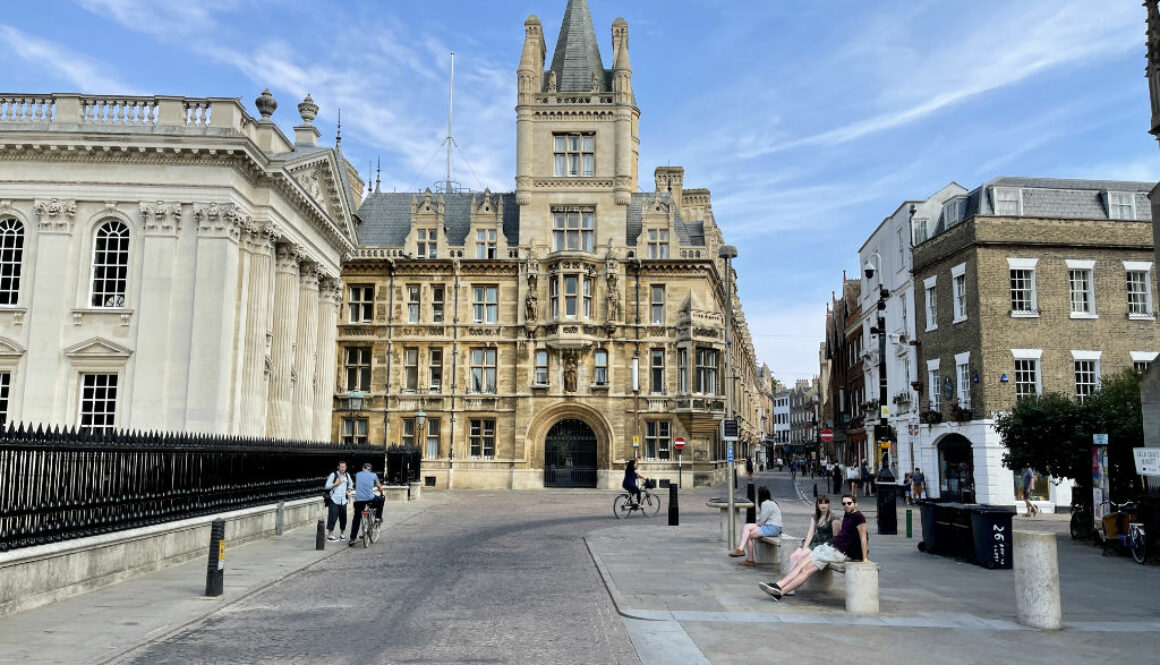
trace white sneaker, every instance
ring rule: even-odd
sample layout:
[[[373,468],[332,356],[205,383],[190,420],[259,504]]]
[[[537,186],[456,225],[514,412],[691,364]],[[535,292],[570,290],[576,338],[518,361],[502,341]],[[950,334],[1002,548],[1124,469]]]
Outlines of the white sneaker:
[[[344,534],[340,534],[338,537],[338,540],[345,540],[346,538]]]
[[[337,541],[341,538],[332,535],[328,537],[327,536],[327,541],[331,541],[332,542]]]

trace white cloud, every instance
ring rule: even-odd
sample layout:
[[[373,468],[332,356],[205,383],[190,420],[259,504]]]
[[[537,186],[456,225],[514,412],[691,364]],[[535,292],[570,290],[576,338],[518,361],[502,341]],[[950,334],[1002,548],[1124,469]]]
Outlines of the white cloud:
[[[166,38],[204,32],[214,27],[216,14],[237,8],[241,4],[240,0],[73,0],[81,7],[93,13],[106,16],[132,30]]]
[[[64,79],[79,92],[136,95],[142,94],[130,85],[108,75],[109,66],[72,50],[62,44],[29,35],[9,25],[0,24],[0,41],[7,45],[15,55],[32,67],[41,69],[50,74]]]

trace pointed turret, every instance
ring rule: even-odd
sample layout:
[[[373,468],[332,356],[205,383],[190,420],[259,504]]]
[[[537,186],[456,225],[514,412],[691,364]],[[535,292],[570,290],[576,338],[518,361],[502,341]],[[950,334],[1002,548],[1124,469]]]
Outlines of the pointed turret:
[[[613,76],[613,90],[617,95],[617,101],[621,103],[632,103],[634,99],[631,84],[632,71],[629,56],[628,22],[623,18],[617,18],[612,25],[612,37],[614,53]]]
[[[569,0],[559,34],[550,71],[555,77],[558,90],[562,92],[606,91],[605,73],[591,16],[586,0]]]
[[[519,95],[526,95],[534,94],[542,91],[543,74],[546,57],[546,47],[543,37],[542,25],[537,16],[531,15],[525,20],[525,40],[518,71]]]

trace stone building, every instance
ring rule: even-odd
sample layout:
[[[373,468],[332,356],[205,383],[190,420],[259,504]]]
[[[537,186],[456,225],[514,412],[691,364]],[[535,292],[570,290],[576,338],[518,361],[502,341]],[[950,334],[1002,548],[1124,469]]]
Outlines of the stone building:
[[[540,20],[529,16],[517,77],[515,192],[371,192],[360,208],[359,248],[344,266],[345,295],[338,333],[338,361],[342,366],[333,424],[336,439],[376,445],[414,445],[423,449],[425,482],[436,487],[468,487],[619,486],[625,461],[639,455],[648,477],[677,480],[675,437],[683,437],[685,477],[700,486],[723,480],[727,450],[718,430],[731,398],[742,429],[735,458],[742,460],[759,437],[761,394],[755,352],[733,284],[732,267],[718,256],[724,241],[714,218],[709,190],[685,188],[682,167],[657,168],[652,191],[638,192],[639,109],[633,93],[627,22],[618,18],[612,25],[612,69],[605,69],[586,1],[569,0],[551,61]],[[726,306],[732,304],[732,364],[726,362]]]
[[[1145,369],[1160,350],[1160,331],[1156,323],[1152,217],[1147,198],[1151,183],[1020,178],[997,178],[966,194],[948,198],[929,238],[913,249],[913,279],[917,293],[919,369],[923,376],[915,463],[924,469],[932,496],[1006,505],[1015,501],[1014,473],[1001,465],[1003,447],[993,427],[995,413],[1008,410],[1019,396],[1055,392],[1082,398],[1097,387],[1101,377],[1129,368]],[[1040,482],[1038,499],[1046,509],[1071,502],[1069,485]]]
[[[36,94],[0,96],[0,419],[101,430],[111,428],[186,431],[296,439],[329,439],[334,370],[333,349],[341,257],[354,248],[353,210],[363,184],[338,149],[319,147],[312,121],[319,109],[309,97],[298,107],[302,120],[290,141],[270,119],[277,105],[267,91],[256,101],[261,117],[251,117],[237,99]]]
[[[832,405],[834,438],[830,444],[823,444],[823,453],[841,464],[849,464],[852,460],[861,459],[867,455],[864,410],[865,387],[863,347],[865,333],[862,325],[861,280],[848,279],[844,271],[841,296],[833,295],[827,310],[825,336],[825,355],[830,367],[829,401]]]

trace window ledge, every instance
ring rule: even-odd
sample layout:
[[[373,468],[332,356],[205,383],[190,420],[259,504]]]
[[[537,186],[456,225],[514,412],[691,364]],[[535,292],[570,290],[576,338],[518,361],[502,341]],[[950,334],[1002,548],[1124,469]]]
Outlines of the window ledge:
[[[594,391],[608,391],[610,387],[608,383],[590,383],[590,389]]]
[[[1129,320],[1150,321],[1155,321],[1155,314],[1153,313],[1141,314],[1143,313],[1131,313],[1127,315]]]
[[[1011,310],[1009,313],[1011,318],[1039,318],[1040,315],[1039,310]]]
[[[97,320],[112,318],[117,317],[121,326],[129,326],[135,310],[120,308],[78,308],[71,311],[74,326],[79,326],[83,324],[86,318],[96,317]]]
[[[6,305],[4,306],[0,306],[0,317],[11,317],[11,323],[18,326],[23,325],[27,312],[27,308],[23,307],[11,306]]]
[[[964,317],[957,318],[953,319],[952,323],[955,324],[961,323],[967,321],[969,317],[964,316]]]
[[[549,384],[536,383],[532,383],[530,387],[534,390],[546,391],[550,386]]]
[[[1083,312],[1070,312],[1070,319],[1084,319],[1091,320],[1098,319],[1098,314],[1094,314]]]
[[[925,328],[924,332],[929,332],[934,331],[938,329],[937,325],[935,326],[930,326]]]

